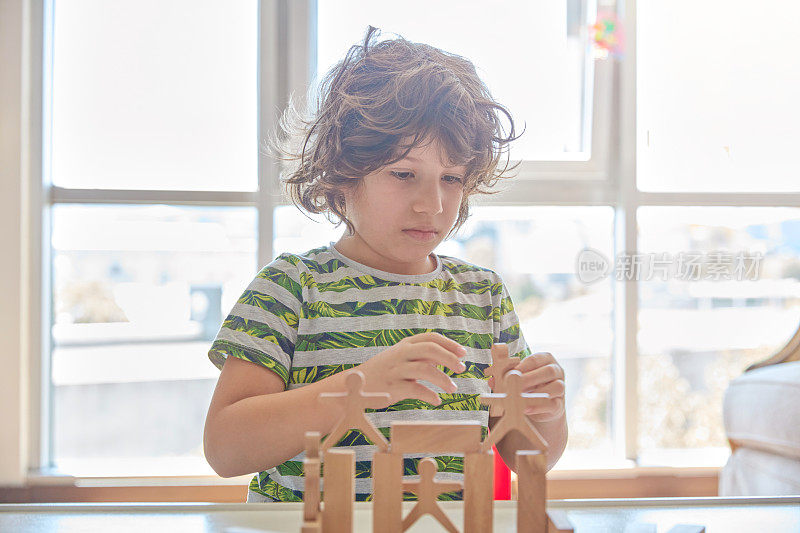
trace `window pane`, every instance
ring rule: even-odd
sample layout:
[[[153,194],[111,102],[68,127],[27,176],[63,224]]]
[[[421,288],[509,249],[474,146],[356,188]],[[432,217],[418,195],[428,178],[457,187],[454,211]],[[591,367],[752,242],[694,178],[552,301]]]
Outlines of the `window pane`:
[[[597,466],[608,459],[611,447],[609,426],[611,385],[610,363],[613,340],[611,278],[592,284],[583,284],[576,275],[576,258],[585,247],[593,248],[608,257],[612,254],[613,210],[608,207],[501,207],[475,206],[467,222],[454,237],[440,244],[436,253],[451,255],[498,272],[508,287],[526,339],[532,351],[550,351],[565,369],[567,418],[571,422],[568,447],[558,467]],[[332,224],[315,224],[290,206],[276,211],[275,227],[281,229],[275,240],[275,255],[284,251],[302,252],[337,240],[344,231],[344,225],[334,231]]]
[[[800,208],[648,207],[639,209],[640,251],[671,261],[669,272],[640,282],[639,379],[640,402],[639,442],[643,464],[667,464],[699,460],[703,465],[724,464],[729,452],[722,422],[723,394],[731,379],[741,375],[748,365],[770,356],[786,344],[800,321]],[[694,254],[696,267],[691,267],[690,254]],[[738,253],[743,259],[739,269]],[[690,448],[691,454],[680,454]],[[684,260],[677,259],[682,251]]]
[[[253,0],[235,2],[174,0],[169,2],[88,0],[80,2],[55,2],[52,104],[52,177],[55,184],[63,187],[192,190],[257,190],[257,2]]]
[[[219,372],[205,355],[224,317],[222,309],[230,309],[256,272],[256,213],[254,208],[205,208],[157,206],[106,206],[56,205],[53,210],[54,306],[52,381],[54,400],[54,462],[59,469],[88,475],[141,474],[143,468],[153,474],[212,473],[202,454],[202,431],[206,412]]]
[[[656,191],[800,191],[796,148],[800,142],[800,99],[800,71],[798,67],[796,39],[797,21],[800,17],[800,3],[773,0],[759,3],[757,9],[743,0],[722,3],[677,0],[669,2],[637,2],[637,174],[640,190]]]
[[[274,229],[273,250],[273,256],[277,257],[280,253],[302,253],[316,247],[326,245],[331,241],[338,241],[347,229],[344,223],[336,227],[326,219],[324,215],[301,212],[295,205],[286,205],[274,208],[273,225]]]
[[[576,261],[581,251],[588,247],[609,255],[613,249],[613,210],[608,207],[499,207],[479,206],[455,238],[442,244],[439,251],[494,270],[501,275],[511,295],[526,341],[533,352],[548,351],[554,355],[565,371],[567,417],[570,427],[568,446],[557,467],[597,466],[609,457],[602,452],[611,452],[610,434],[611,360],[613,337],[611,315],[613,298],[610,279],[586,285],[576,277]]]
[[[570,2],[566,0],[542,2],[516,1],[506,2],[491,11],[491,24],[487,24],[487,3],[475,0],[406,1],[402,4],[365,0],[329,1],[318,2],[318,78],[343,57],[350,46],[360,42],[370,24],[381,29],[381,38],[392,38],[398,34],[412,41],[422,42],[471,59],[493,96],[511,112],[520,133],[525,126],[525,134],[512,144],[511,158],[532,160],[588,159],[590,146],[589,132],[585,126],[591,123],[591,87],[585,87],[585,80],[593,79],[586,29],[595,11],[595,1]]]

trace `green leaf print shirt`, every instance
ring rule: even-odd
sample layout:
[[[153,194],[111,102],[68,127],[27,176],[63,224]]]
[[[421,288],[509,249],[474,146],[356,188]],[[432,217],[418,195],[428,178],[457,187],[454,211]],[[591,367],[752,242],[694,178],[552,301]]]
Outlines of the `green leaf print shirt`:
[[[484,371],[491,363],[490,348],[493,343],[508,343],[510,355],[524,358],[531,352],[521,332],[513,303],[498,273],[449,256],[433,254],[437,263],[434,272],[417,275],[396,274],[374,269],[343,256],[332,243],[300,254],[284,253],[260,270],[225,319],[207,355],[220,370],[229,355],[267,367],[282,378],[288,390],[301,387],[358,365],[410,335],[434,331],[466,347],[465,372],[456,374],[444,367],[440,367],[459,386],[456,393],[448,394],[426,382],[438,392],[442,402],[438,407],[416,399],[405,399],[384,409],[367,410],[367,416],[388,439],[392,420],[470,420],[482,423],[484,438],[488,430],[488,406],[480,404],[478,394],[490,392]],[[302,452],[288,461],[255,475],[250,484],[247,501],[302,501],[304,485]],[[356,458],[356,500],[371,500],[371,457],[376,449],[359,430],[350,430],[337,445],[354,447]],[[463,481],[463,455],[405,454],[404,475],[406,481],[417,479],[417,464],[421,458],[433,456],[438,463],[438,478],[449,481]],[[461,499],[462,491],[442,494],[439,499]]]

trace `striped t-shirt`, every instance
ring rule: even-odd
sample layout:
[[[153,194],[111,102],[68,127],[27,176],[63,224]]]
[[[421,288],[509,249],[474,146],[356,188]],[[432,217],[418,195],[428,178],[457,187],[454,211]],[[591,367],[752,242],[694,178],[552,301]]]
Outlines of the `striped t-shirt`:
[[[384,409],[367,410],[367,416],[388,440],[390,424],[394,420],[480,421],[484,438],[488,430],[489,407],[480,403],[478,394],[490,392],[484,371],[491,363],[490,347],[494,343],[508,343],[510,355],[523,358],[531,353],[521,332],[513,303],[498,273],[450,256],[432,254],[436,261],[435,271],[418,275],[395,274],[375,269],[343,256],[330,241],[329,246],[318,247],[301,254],[283,253],[259,271],[227,316],[207,355],[220,370],[227,356],[238,357],[269,368],[282,378],[288,390],[301,387],[356,366],[408,336],[434,331],[459,343],[468,351],[462,359],[467,369],[458,375],[445,367],[440,367],[457,385],[457,393],[449,394],[427,382],[421,381],[438,393],[442,401],[438,407],[417,399],[404,399]],[[302,501],[304,486],[303,451],[276,467],[258,473],[250,483],[247,501]],[[354,448],[356,464],[356,500],[372,499],[371,458],[376,449],[359,430],[350,430],[337,445]],[[417,465],[421,458],[434,457],[438,465],[437,479],[463,482],[463,455],[404,454],[404,481],[418,480]],[[441,494],[440,499],[461,499],[462,491]]]

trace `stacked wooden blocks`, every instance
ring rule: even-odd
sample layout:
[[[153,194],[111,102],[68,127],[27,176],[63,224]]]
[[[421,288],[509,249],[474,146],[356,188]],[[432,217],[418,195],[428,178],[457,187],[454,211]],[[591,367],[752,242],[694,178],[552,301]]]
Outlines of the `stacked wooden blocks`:
[[[546,442],[524,414],[525,408],[548,399],[548,394],[521,393],[521,373],[514,369],[518,359],[508,357],[507,344],[497,344],[492,347],[493,365],[486,372],[495,378],[497,393],[480,395],[481,400],[493,408],[492,413],[501,416],[488,438],[481,442],[481,426],[480,422],[458,421],[445,422],[415,421],[392,422],[388,442],[365,415],[364,409],[384,406],[390,395],[383,393],[364,393],[364,375],[355,370],[346,380],[347,392],[322,394],[319,398],[343,402],[345,412],[321,446],[319,433],[306,433],[304,512],[303,533],[352,533],[355,489],[355,456],[352,450],[332,448],[350,428],[362,431],[378,448],[372,459],[373,503],[373,532],[400,533],[428,513],[449,532],[459,532],[437,503],[437,496],[444,492],[464,489],[464,533],[490,533],[493,528],[493,480],[494,462],[492,446],[511,431],[518,431],[530,441],[533,449],[517,451],[516,458],[519,481],[517,523],[519,532],[573,532],[564,514],[546,511]],[[458,453],[464,455],[464,483],[435,480],[436,462],[426,457],[419,462],[420,480],[403,482],[403,453]],[[403,492],[414,492],[419,500],[406,516],[402,516]],[[320,502],[320,462],[324,454],[324,486],[336,488],[324,491],[324,501]]]

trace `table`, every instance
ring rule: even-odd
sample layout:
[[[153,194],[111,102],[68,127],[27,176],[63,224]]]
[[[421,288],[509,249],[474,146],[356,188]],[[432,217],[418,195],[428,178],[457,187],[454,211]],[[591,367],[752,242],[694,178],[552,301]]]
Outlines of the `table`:
[[[80,504],[0,504],[0,531],[27,532],[140,532],[153,533],[160,531],[238,533],[275,532],[299,533],[302,519],[302,503],[247,503],[227,504],[201,503],[84,503]],[[575,527],[576,533],[649,531],[643,524],[656,524],[658,533],[666,532],[677,524],[705,525],[707,533],[754,532],[800,532],[800,497],[781,497],[614,499],[548,500],[547,509],[564,511]],[[494,516],[494,532],[501,533],[516,531],[516,501],[496,501]],[[356,502],[354,514],[354,532],[371,532],[371,503]],[[459,529],[463,528],[463,502],[441,502],[443,508]],[[431,517],[425,515],[407,531],[417,532],[443,531]],[[404,514],[416,502],[404,502]]]

